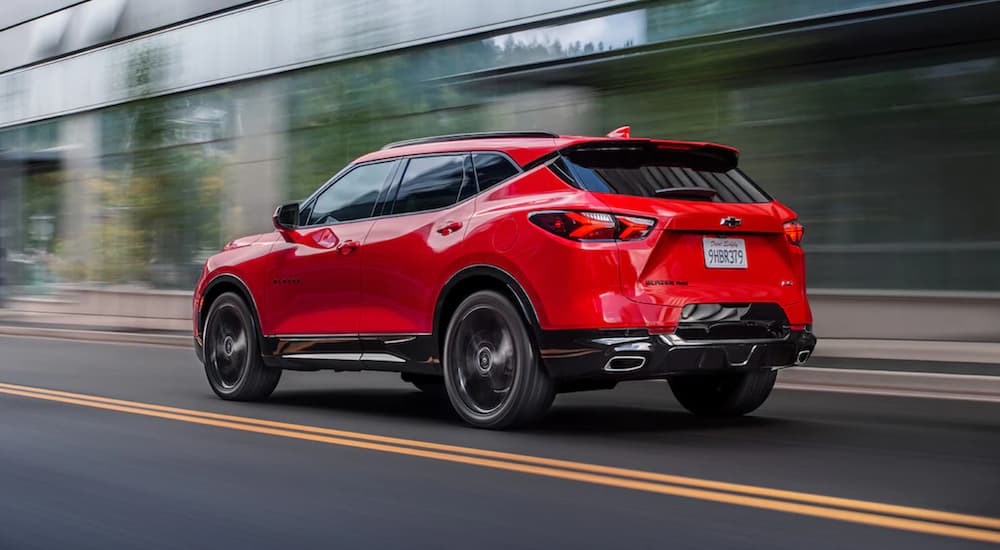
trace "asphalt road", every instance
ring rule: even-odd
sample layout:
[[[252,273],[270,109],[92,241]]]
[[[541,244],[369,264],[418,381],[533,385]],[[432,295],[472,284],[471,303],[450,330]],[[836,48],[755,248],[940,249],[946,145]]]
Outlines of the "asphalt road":
[[[754,416],[736,420],[701,420],[684,413],[661,382],[628,383],[612,391],[562,395],[542,425],[528,431],[497,433],[465,428],[443,403],[417,391],[394,375],[375,373],[286,373],[274,396],[264,404],[227,403],[213,396],[191,351],[0,337],[0,550],[31,548],[520,548],[984,548],[1000,540],[1000,404],[778,390]]]

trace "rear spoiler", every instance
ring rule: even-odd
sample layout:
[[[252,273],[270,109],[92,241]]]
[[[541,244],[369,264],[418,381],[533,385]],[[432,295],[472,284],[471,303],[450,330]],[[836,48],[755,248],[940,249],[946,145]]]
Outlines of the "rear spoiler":
[[[690,142],[644,139],[609,139],[611,140],[590,141],[568,146],[559,152],[580,165],[595,168],[606,167],[610,168],[633,164],[638,165],[646,164],[683,166],[699,170],[723,172],[737,168],[739,157],[739,150],[728,146],[704,142]]]

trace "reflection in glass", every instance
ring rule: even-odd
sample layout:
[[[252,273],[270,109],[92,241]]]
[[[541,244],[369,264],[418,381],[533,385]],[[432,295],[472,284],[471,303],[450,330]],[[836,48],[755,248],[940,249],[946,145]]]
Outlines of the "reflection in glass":
[[[36,109],[53,114],[68,106],[125,102],[99,110],[0,131],[0,150],[26,155],[4,189],[0,237],[7,252],[7,280],[30,281],[21,265],[47,265],[50,280],[189,288],[206,256],[239,234],[268,230],[270,209],[282,200],[305,198],[354,159],[391,141],[428,135],[496,129],[537,129],[598,134],[631,122],[634,135],[718,141],[742,147],[742,165],[773,195],[798,210],[805,225],[810,284],[814,287],[1000,290],[1000,225],[994,223],[1000,190],[988,177],[1000,162],[1000,138],[991,122],[1000,118],[1000,59],[995,48],[975,45],[857,58],[846,64],[800,62],[800,53],[817,47],[810,37],[748,42],[737,48],[676,49],[670,41],[898,2],[848,0],[759,3],[688,0],[653,2],[526,27],[339,61],[259,79],[161,97],[155,94],[267,68],[320,59],[331,52],[355,52],[400,38],[399,23],[356,3],[333,8],[318,0],[287,0],[159,34],[0,77],[0,118]],[[304,16],[314,30],[295,36],[245,33],[272,9],[282,11],[275,28],[294,28]],[[341,36],[330,32],[344,14],[358,15],[358,27]],[[68,234],[77,232],[94,244],[88,253],[78,253]],[[95,120],[82,135],[66,129],[89,116]],[[72,89],[73,93],[30,95],[29,90]]]

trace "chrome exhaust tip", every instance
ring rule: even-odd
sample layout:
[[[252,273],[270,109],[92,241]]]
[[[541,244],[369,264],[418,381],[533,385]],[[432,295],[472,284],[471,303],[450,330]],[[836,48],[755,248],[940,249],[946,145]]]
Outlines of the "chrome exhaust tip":
[[[609,360],[604,367],[604,370],[608,372],[628,372],[640,369],[645,365],[646,358],[641,356],[616,356]]]
[[[811,354],[811,350],[803,350],[797,353],[796,360],[796,364],[801,365],[807,361]]]

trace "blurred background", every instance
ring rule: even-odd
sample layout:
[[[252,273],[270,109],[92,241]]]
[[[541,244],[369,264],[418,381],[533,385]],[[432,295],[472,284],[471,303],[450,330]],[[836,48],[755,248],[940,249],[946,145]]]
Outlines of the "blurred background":
[[[231,0],[36,0],[6,3],[0,14],[0,296],[9,317],[132,328],[183,330],[189,326],[189,294],[205,258],[236,236],[269,230],[272,208],[281,201],[304,197],[355,157],[395,140],[433,134],[504,129],[538,129],[600,135],[628,123],[636,136],[718,141],[742,148],[742,166],[772,194],[799,212],[806,229],[809,281],[821,337],[972,341],[1000,341],[1000,192],[996,172],[1000,157],[1000,1],[783,0],[779,1],[671,0],[507,0],[503,2],[431,0],[278,0],[260,3]]]

